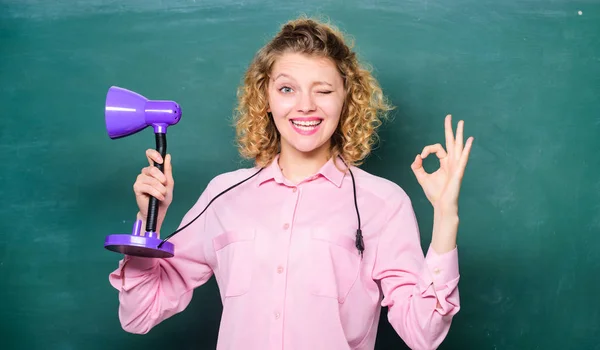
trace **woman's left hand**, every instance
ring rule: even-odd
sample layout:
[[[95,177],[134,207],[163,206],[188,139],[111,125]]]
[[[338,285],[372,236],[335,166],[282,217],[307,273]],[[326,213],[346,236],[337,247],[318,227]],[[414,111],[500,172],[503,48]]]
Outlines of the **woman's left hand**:
[[[456,138],[453,133],[451,115],[447,115],[445,119],[445,128],[446,150],[439,144],[426,146],[421,153],[417,155],[411,167],[428,200],[432,203],[433,207],[443,212],[458,212],[458,199],[462,180],[474,137],[469,137],[463,147],[463,137],[464,121],[459,121],[457,127]],[[430,153],[436,153],[440,163],[440,168],[431,174],[427,173],[423,167],[423,161]]]

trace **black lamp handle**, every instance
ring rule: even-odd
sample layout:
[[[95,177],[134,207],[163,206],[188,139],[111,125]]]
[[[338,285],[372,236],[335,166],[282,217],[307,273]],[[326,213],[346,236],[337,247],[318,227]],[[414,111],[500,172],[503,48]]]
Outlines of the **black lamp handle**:
[[[147,221],[146,226],[146,232],[156,232],[157,221],[158,215],[158,201],[154,196],[150,196]],[[162,172],[164,172],[164,163],[166,155],[167,144],[166,137],[166,133],[155,133],[156,145],[156,150],[160,153],[163,160],[163,164],[153,164]]]

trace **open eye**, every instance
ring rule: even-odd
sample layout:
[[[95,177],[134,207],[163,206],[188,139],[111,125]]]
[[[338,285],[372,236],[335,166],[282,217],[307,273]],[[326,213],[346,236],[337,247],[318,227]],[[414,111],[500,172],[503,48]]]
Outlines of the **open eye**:
[[[293,89],[289,87],[285,86],[281,88],[280,87],[279,91],[284,93],[285,94],[293,92]]]

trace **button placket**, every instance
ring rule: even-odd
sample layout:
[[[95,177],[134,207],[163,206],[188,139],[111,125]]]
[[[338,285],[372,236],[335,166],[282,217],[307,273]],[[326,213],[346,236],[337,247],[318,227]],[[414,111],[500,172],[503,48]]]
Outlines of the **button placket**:
[[[278,339],[283,336],[282,322],[284,315],[285,299],[287,276],[286,266],[288,259],[290,239],[295,210],[300,192],[299,188],[295,187],[287,188],[289,194],[282,205],[280,215],[279,231],[276,236],[277,236],[278,245],[276,253],[273,257],[274,269],[274,279],[272,305],[272,319],[273,325],[278,331],[272,333],[273,339]]]

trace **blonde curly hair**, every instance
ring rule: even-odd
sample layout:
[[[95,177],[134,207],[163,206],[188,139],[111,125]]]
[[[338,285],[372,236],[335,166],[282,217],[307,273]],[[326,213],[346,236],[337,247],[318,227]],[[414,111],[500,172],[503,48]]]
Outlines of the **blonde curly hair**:
[[[376,132],[387,112],[393,108],[387,101],[378,82],[366,67],[361,66],[352,47],[345,42],[343,34],[333,25],[305,17],[301,17],[284,24],[274,38],[259,50],[245,73],[243,85],[238,89],[238,104],[234,121],[239,151],[243,158],[254,159],[257,166],[263,167],[269,164],[280,151],[280,136],[271,115],[267,113],[268,107],[267,91],[271,70],[277,58],[286,53],[300,53],[313,56],[330,58],[336,65],[343,79],[346,96],[338,127],[332,136],[330,154],[335,157],[340,156],[348,166],[361,164],[371,151],[378,138]]]

